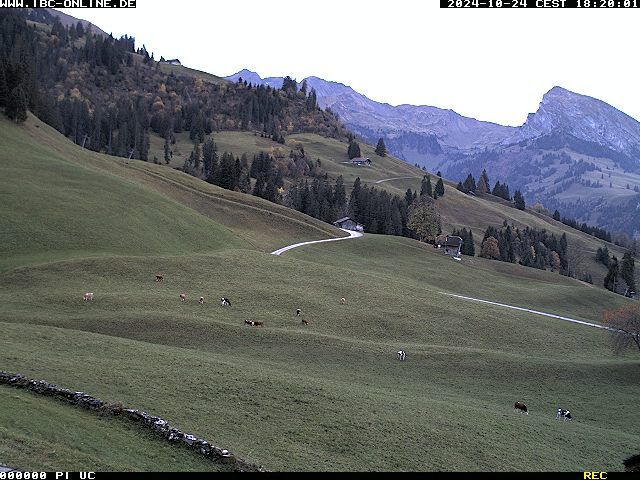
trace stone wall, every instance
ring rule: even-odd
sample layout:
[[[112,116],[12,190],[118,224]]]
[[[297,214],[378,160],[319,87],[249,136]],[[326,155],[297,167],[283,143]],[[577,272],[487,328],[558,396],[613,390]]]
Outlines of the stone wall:
[[[91,410],[113,415],[121,416],[137,423],[143,427],[152,430],[171,443],[183,445],[214,461],[226,463],[233,471],[258,472],[267,472],[264,467],[251,464],[237,457],[227,450],[216,446],[194,435],[185,433],[170,425],[166,420],[143,411],[125,407],[121,405],[108,403],[82,392],[76,392],[61,388],[42,380],[33,380],[21,375],[0,371],[0,385],[4,384],[17,388],[26,389],[36,393],[60,399],[72,404]]]

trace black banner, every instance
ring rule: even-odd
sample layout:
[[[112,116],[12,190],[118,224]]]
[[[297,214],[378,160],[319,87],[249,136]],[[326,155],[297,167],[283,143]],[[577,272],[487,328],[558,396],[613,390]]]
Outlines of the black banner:
[[[582,9],[615,8],[640,8],[640,0],[440,0],[440,8],[460,8],[458,9],[477,8],[511,9],[524,8],[578,8]]]
[[[236,474],[254,476],[258,478],[277,477],[284,478],[288,477],[299,478],[302,473],[306,477],[323,477],[339,473],[360,478],[381,478],[387,476],[397,478],[400,474],[404,477],[416,475],[421,478],[451,480],[468,480],[472,478],[506,480],[516,477],[520,480],[542,479],[547,480],[611,480],[631,478],[634,474],[630,472],[612,472],[596,471],[574,472],[427,472],[414,472],[408,471],[398,472],[260,472],[179,472],[178,477],[187,479],[210,478],[217,475]],[[43,472],[12,471],[0,474],[1,480],[101,480],[148,479],[171,475],[171,473],[151,472]]]
[[[0,0],[0,8],[136,8],[136,0]]]

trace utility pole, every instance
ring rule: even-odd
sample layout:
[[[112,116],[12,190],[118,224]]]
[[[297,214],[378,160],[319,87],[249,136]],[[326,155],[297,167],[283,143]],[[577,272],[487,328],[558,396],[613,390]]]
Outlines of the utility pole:
[[[128,158],[126,163],[128,164],[129,162],[130,161],[135,149],[131,149],[129,153]]]

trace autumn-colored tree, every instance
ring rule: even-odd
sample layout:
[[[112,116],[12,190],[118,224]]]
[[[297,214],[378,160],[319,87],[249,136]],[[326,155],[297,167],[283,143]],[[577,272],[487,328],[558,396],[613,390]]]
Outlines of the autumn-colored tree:
[[[498,240],[492,236],[490,236],[484,240],[481,246],[481,252],[480,256],[483,257],[493,259],[500,259],[500,251],[499,247]]]
[[[561,265],[560,261],[560,257],[556,251],[552,251],[550,255],[551,267],[551,271],[559,270]]]
[[[489,187],[485,179],[485,176],[481,175],[479,180],[477,184],[477,192],[483,194],[485,194],[489,192]]]
[[[417,234],[420,241],[432,241],[441,229],[441,221],[440,216],[433,202],[428,202],[423,200],[416,203],[412,204],[408,219],[407,226]]]
[[[635,344],[640,352],[640,308],[635,304],[628,304],[613,310],[605,311],[603,318],[603,322],[612,329],[614,341],[614,352],[620,353]]]

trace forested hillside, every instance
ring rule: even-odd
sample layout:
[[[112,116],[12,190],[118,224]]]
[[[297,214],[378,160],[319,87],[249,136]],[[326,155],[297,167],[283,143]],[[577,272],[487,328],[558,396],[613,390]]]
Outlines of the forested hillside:
[[[149,161],[149,136],[152,131],[172,142],[174,134],[188,130],[191,139],[202,142],[207,134],[221,130],[246,130],[259,132],[281,142],[288,133],[313,132],[341,139],[346,133],[333,115],[318,108],[314,92],[298,92],[293,81],[293,88],[276,89],[248,84],[208,81],[190,76],[166,73],[161,62],[150,56],[145,47],[136,48],[134,38],[127,36],[116,39],[86,31],[80,22],[67,27],[45,10],[6,10],[0,11],[0,108],[4,107],[8,116],[17,121],[24,120],[27,108],[76,143],[92,150]]]

